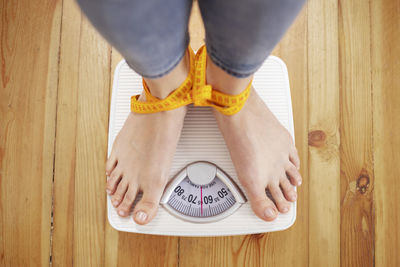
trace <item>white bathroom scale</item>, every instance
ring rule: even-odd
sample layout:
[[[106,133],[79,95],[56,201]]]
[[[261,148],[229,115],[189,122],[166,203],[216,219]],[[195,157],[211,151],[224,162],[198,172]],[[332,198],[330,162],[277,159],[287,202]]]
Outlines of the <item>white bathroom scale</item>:
[[[240,184],[224,140],[218,128],[210,107],[197,107],[189,105],[183,128],[170,171],[170,180],[165,189],[156,217],[146,225],[139,225],[135,223],[131,216],[123,218],[119,216],[112,205],[110,195],[107,199],[108,215],[109,222],[116,230],[130,232],[147,234],[181,236],[221,236],[251,234],[283,230],[291,226],[296,218],[296,202],[292,203],[289,213],[279,215],[273,222],[267,222],[257,217],[252,210],[245,192]],[[294,130],[290,90],[287,69],[285,63],[277,57],[271,55],[254,75],[253,84],[254,88],[280,122],[291,134],[294,140]],[[123,59],[117,66],[114,75],[109,125],[108,152],[109,156],[115,138],[122,127],[130,111],[130,96],[142,93],[142,77],[129,68]]]

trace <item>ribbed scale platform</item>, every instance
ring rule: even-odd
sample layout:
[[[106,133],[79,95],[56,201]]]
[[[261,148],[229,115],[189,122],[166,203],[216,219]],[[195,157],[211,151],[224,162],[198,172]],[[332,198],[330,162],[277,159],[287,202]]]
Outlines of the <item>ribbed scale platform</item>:
[[[286,229],[294,223],[296,215],[296,202],[288,214],[280,214],[274,222],[266,222],[256,217],[251,208],[248,201],[232,215],[218,222],[203,224],[197,224],[183,221],[174,217],[160,206],[157,216],[147,225],[143,226],[135,224],[131,217],[123,218],[118,216],[108,196],[108,216],[110,224],[116,229],[122,231],[153,234],[188,236],[209,236],[232,235],[268,232]],[[223,138],[220,133],[210,108],[206,107],[195,107],[190,105],[186,116],[182,133],[173,162],[170,174],[171,178],[184,167],[191,162],[202,160],[213,162],[225,171],[238,183],[237,176]],[[283,61],[271,55],[255,75],[253,83],[254,87],[271,110],[294,137],[294,132],[289,84],[287,70]],[[112,144],[130,111],[130,97],[135,94],[139,94],[142,90],[141,77],[129,68],[125,61],[121,61],[115,70],[110,117],[108,154],[111,152]]]

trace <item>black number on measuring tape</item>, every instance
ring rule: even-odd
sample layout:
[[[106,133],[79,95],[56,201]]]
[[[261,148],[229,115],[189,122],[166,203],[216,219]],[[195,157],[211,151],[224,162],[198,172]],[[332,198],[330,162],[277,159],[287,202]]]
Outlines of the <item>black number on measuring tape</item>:
[[[176,192],[178,196],[180,196],[184,193],[184,189],[182,188],[180,187],[182,186],[177,186],[174,190],[175,194]]]
[[[188,201],[194,204],[197,202],[195,202],[197,198],[197,196],[194,196],[194,198],[192,194],[189,194],[188,199]]]

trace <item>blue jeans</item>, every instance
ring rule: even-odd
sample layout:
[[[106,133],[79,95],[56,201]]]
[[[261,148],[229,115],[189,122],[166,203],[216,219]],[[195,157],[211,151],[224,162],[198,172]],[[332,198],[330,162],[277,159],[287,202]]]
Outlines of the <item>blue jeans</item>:
[[[81,8],[91,22],[107,41],[119,51],[133,70],[144,77],[149,78],[158,78],[170,72],[181,60],[189,43],[188,22],[193,0],[77,0]],[[198,0],[206,32],[206,44],[207,52],[212,61],[230,75],[241,78],[251,75],[259,68],[291,24],[306,0]]]

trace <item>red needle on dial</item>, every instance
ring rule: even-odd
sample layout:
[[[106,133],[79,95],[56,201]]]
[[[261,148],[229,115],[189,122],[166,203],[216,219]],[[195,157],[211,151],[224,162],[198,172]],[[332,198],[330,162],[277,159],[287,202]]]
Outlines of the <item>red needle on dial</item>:
[[[202,192],[202,186],[200,187],[201,189],[201,215],[203,215],[203,202],[202,199],[203,201]]]

